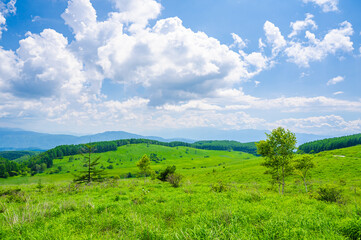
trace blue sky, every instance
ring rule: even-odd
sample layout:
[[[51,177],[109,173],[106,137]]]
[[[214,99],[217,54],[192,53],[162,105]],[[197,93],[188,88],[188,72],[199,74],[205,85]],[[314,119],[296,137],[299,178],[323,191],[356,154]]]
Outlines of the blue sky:
[[[2,0],[0,6],[0,126],[55,133],[92,133],[113,130],[121,130],[142,134],[151,134],[163,129],[187,129],[207,127],[226,130],[239,129],[251,129],[270,130],[281,125],[295,132],[328,135],[341,135],[361,132],[361,16],[361,2],[347,0],[256,0],[184,0],[180,1],[164,0],[36,0]]]

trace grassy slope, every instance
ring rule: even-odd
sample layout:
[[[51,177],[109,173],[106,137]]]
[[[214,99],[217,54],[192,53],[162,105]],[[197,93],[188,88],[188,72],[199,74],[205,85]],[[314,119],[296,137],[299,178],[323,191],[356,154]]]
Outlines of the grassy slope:
[[[343,189],[347,201],[343,204],[330,204],[316,200],[303,193],[303,188],[297,177],[288,178],[287,194],[283,197],[269,190],[268,177],[262,173],[266,170],[260,165],[262,159],[251,155],[235,152],[198,150],[184,147],[172,148],[152,145],[141,144],[121,147],[115,152],[102,153],[101,163],[106,167],[111,164],[116,168],[108,171],[109,175],[121,175],[129,172],[136,173],[135,163],[144,154],[156,153],[165,160],[158,164],[152,163],[152,168],[156,170],[174,164],[185,178],[180,188],[173,188],[167,183],[145,179],[126,179],[79,187],[68,183],[73,177],[65,171],[73,171],[74,167],[80,170],[82,165],[81,161],[68,162],[68,157],[55,161],[55,167],[62,166],[62,174],[42,175],[33,177],[1,179],[0,189],[13,189],[12,184],[33,183],[21,185],[22,192],[0,197],[0,239],[32,238],[37,239],[348,239],[361,239],[361,231],[360,189],[361,183],[361,146],[324,152],[317,154],[315,160],[317,167],[312,171],[311,192],[321,185],[332,184]],[[221,180],[227,185],[228,191],[218,193],[211,190],[211,184],[216,184]],[[38,179],[47,184],[40,194],[36,189],[36,183]],[[114,163],[107,163],[108,158]]]

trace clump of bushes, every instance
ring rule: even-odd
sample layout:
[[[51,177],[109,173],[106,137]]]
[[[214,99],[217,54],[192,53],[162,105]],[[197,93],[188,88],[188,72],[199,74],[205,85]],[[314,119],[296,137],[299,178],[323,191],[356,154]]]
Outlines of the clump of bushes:
[[[324,186],[326,187],[320,187],[317,192],[318,194],[317,199],[322,201],[331,202],[336,202],[341,203],[343,199],[342,194],[342,190],[341,190],[336,187],[328,186]]]
[[[182,179],[182,175],[175,173],[176,167],[176,166],[172,165],[174,166],[167,166],[166,169],[160,171],[157,177],[157,179],[158,179],[162,181],[166,181],[170,183],[173,187],[179,187]]]
[[[177,166],[172,165],[174,166],[167,166],[166,169],[160,171],[157,177],[157,179],[161,180],[162,181],[167,181],[168,176],[175,173],[176,167]]]

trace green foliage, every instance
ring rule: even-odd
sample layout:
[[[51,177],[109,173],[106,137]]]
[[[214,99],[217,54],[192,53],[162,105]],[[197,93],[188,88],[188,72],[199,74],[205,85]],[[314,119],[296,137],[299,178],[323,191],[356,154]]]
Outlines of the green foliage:
[[[324,187],[320,187],[317,192],[318,194],[318,195],[317,199],[322,201],[331,202],[341,202],[343,198],[342,197],[342,190],[334,186],[326,186]]]
[[[343,235],[350,239],[355,240],[361,240],[361,218],[357,219],[353,219],[355,218],[348,220],[341,228],[341,233],[342,231]]]
[[[33,156],[39,153],[40,152],[30,151],[0,151],[0,157],[5,158],[9,160],[15,160],[22,157],[27,156]]]
[[[36,188],[37,188],[40,193],[43,187],[44,189],[43,183],[42,185],[41,179],[39,179],[37,186],[36,184]]]
[[[136,164],[140,171],[142,175],[146,176],[147,175],[151,173],[150,162],[150,161],[149,157],[145,154],[144,154],[141,159],[136,163],[138,164]]]
[[[212,184],[211,187],[211,191],[218,192],[224,192],[228,190],[228,186],[227,185],[222,182],[224,181],[218,181],[218,183]]]
[[[293,157],[296,143],[296,138],[294,133],[291,133],[288,129],[287,131],[281,127],[273,130],[271,134],[267,134],[267,140],[256,143],[258,155],[259,154],[266,158],[262,165],[269,169],[266,173],[272,175],[272,182],[278,183],[279,187],[282,185],[282,194],[284,194],[285,182],[285,178],[292,174],[292,168],[291,161]]]
[[[46,171],[62,167],[60,174],[50,175],[40,173],[32,177],[14,177],[0,180],[0,239],[163,239],[359,239],[360,231],[361,182],[360,178],[361,160],[361,146],[315,154],[313,161],[318,164],[312,169],[312,177],[309,192],[316,193],[320,184],[335,183],[349,201],[341,200],[343,204],[321,201],[310,197],[304,193],[297,176],[289,176],[287,195],[281,197],[269,189],[268,176],[263,174],[264,169],[260,164],[264,159],[248,154],[236,152],[204,150],[181,146],[177,149],[153,144],[138,144],[119,147],[117,151],[92,154],[92,158],[101,157],[99,162],[105,166],[109,166],[108,160],[124,164],[107,171],[110,175],[122,177],[121,181],[106,180],[87,185],[69,184],[71,177],[66,171],[80,168],[84,164],[79,155],[74,155],[74,162],[68,162],[69,157],[54,160],[54,166]],[[173,188],[170,184],[148,179],[144,181],[135,178],[123,179],[128,172],[137,172],[134,160],[153,153],[167,159],[158,163],[152,162],[152,168],[158,171],[174,164],[178,172],[183,175],[182,184],[177,188]],[[35,187],[40,178],[43,187],[41,194]],[[346,180],[346,185],[338,184],[341,179]],[[216,187],[210,192],[211,183]],[[217,182],[222,178],[222,183]]]
[[[313,156],[307,155],[305,154],[295,160],[295,164],[296,174],[300,176],[302,179],[304,183],[306,192],[308,191],[307,187],[307,183],[306,181],[309,176],[309,170],[315,167],[315,165],[313,161]]]
[[[182,181],[183,176],[177,173],[172,173],[167,176],[167,182],[168,182],[175,188],[179,187],[180,185],[181,179]]]
[[[305,153],[317,153],[328,150],[332,150],[344,148],[354,146],[361,144],[361,134],[354,134],[354,135],[339,137],[331,138],[320,140],[305,143],[299,146],[299,151],[301,151]]]
[[[157,179],[161,180],[162,181],[167,181],[168,176],[175,173],[176,169],[176,166],[172,165],[174,166],[168,166],[163,170],[160,171],[157,177]]]
[[[5,178],[19,175],[25,167],[21,167],[20,165],[13,161],[0,157],[0,178]]]
[[[257,154],[257,150],[256,146],[254,142],[246,143],[242,143],[235,141],[229,141],[223,140],[225,141],[199,141],[192,144],[191,143],[191,147],[197,148],[199,149],[216,150],[235,151],[239,151],[248,153],[256,155]]]
[[[95,181],[95,182],[102,181],[104,178],[104,170],[97,169],[97,165],[99,165],[99,162],[100,156],[93,159],[92,154],[94,151],[95,146],[86,144],[82,154],[84,158],[84,161],[86,170],[81,171],[80,174],[75,177],[73,181],[77,183],[89,183]]]

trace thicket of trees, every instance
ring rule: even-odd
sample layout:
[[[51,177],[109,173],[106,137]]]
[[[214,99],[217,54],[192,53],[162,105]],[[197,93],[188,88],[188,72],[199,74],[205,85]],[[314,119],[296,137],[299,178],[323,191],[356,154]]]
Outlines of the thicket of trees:
[[[5,178],[13,176],[17,176],[19,173],[19,164],[18,164],[15,162],[8,160],[4,158],[0,157],[0,178]]]
[[[263,165],[269,169],[265,172],[271,175],[273,183],[278,184],[280,192],[282,187],[282,194],[284,194],[285,182],[286,177],[292,174],[293,167],[292,166],[292,160],[294,156],[294,151],[296,148],[296,138],[295,134],[281,127],[280,128],[275,129],[269,134],[266,133],[267,137],[265,141],[263,140],[256,144],[259,154],[265,157],[265,160],[262,165]]]
[[[309,153],[316,153],[328,150],[332,150],[337,149],[349,147],[361,144],[361,134],[355,134],[353,135],[324,139],[310,142],[300,145],[298,149],[299,149],[300,152]]]
[[[221,141],[199,141],[192,144],[191,145],[192,147],[200,149],[213,150],[239,151],[248,153],[256,155],[257,153],[257,148],[255,143],[254,142],[246,143],[242,143],[235,141],[230,141],[225,140]]]
[[[295,134],[281,127],[273,130],[270,134],[267,134],[267,140],[256,143],[258,153],[263,156],[266,160],[261,164],[267,168],[266,174],[271,174],[271,184],[277,184],[279,189],[280,193],[284,194],[285,184],[286,186],[285,179],[289,176],[295,174],[299,176],[303,181],[305,188],[306,193],[307,191],[307,180],[310,174],[309,173],[311,169],[315,167],[312,156],[307,154],[297,155],[297,157],[294,161],[295,156],[296,156],[294,151],[296,148],[296,138]],[[282,186],[282,192],[280,191]]]
[[[0,157],[10,160],[14,160],[27,155],[29,156],[33,156],[37,154],[36,152],[32,151],[1,151],[0,153]]]

